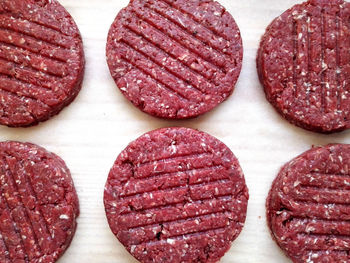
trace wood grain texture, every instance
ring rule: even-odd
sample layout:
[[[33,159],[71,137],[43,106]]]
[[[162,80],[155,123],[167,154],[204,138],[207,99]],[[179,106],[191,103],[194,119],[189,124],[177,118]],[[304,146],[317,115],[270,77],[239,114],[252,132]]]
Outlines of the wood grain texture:
[[[296,128],[280,117],[266,100],[256,72],[255,60],[260,38],[271,21],[289,7],[302,1],[290,0],[266,0],[262,1],[250,0],[218,0],[233,16],[241,30],[244,47],[244,58],[243,69],[234,94],[224,103],[213,111],[197,119],[184,121],[168,121],[157,119],[142,113],[123,97],[116,87],[109,73],[105,57],[105,47],[108,30],[118,11],[127,4],[129,0],[60,0],[76,20],[83,37],[87,63],[82,91],[73,103],[56,117],[34,128],[18,129],[0,127],[0,140],[16,140],[36,143],[61,156],[66,162],[71,171],[79,195],[81,212],[77,232],[71,246],[59,262],[64,263],[90,262],[95,263],[136,263],[109,230],[102,201],[104,185],[110,168],[117,156],[130,142],[146,132],[160,127],[181,126],[196,128],[207,132],[221,140],[228,145],[238,158],[244,171],[250,192],[247,220],[243,231],[221,262],[226,263],[258,263],[262,262],[277,263],[290,262],[282,253],[270,237],[265,218],[265,200],[272,181],[283,164],[314,145],[322,145],[333,142],[350,143],[349,132],[331,135],[320,135]]]

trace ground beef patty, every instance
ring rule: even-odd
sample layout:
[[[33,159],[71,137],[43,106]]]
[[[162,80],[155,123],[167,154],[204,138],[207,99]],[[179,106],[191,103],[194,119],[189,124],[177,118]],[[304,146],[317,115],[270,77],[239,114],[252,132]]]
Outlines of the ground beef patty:
[[[62,159],[40,147],[29,143],[9,142],[0,142],[0,262],[5,263],[51,263],[56,261],[68,247],[76,230],[76,219],[79,213],[78,200],[70,173]]]
[[[142,262],[217,262],[230,247],[231,243],[239,234],[244,224],[248,199],[248,190],[245,184],[244,176],[237,160],[228,147],[215,138],[205,133],[185,128],[164,128],[147,133],[130,144],[118,157],[111,170],[105,187],[104,200],[107,217],[111,229],[118,239],[135,258]]]
[[[195,117],[212,109],[226,99],[232,93],[241,70],[243,49],[240,32],[232,16],[218,3],[211,0],[132,0],[129,5],[120,12],[113,23],[109,32],[107,44],[107,59],[110,71],[118,87],[127,99],[143,111],[154,116],[173,119],[181,119]]]
[[[267,200],[267,219],[273,237],[286,254],[296,263],[316,263],[350,262],[350,183],[349,171],[350,165],[350,145],[335,144],[311,149],[286,164],[281,170],[273,184]]]
[[[66,106],[73,101],[80,89],[83,77],[84,63],[84,58],[82,42],[78,28],[70,15],[56,0],[0,0],[0,124],[13,127],[34,125],[51,117],[59,112]]]
[[[262,39],[258,53],[257,63],[260,78],[265,90],[267,98],[276,109],[289,121],[303,128],[313,131],[327,133],[344,130],[350,127],[350,96],[349,92],[350,78],[350,4],[340,0],[310,0],[310,1],[294,6],[272,22]]]

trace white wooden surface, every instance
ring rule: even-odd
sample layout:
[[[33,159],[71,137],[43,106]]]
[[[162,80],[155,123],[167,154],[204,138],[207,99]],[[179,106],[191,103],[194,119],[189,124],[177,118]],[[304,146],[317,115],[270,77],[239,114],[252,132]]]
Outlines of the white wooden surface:
[[[118,11],[127,4],[129,0],[60,0],[75,19],[83,36],[87,63],[84,83],[81,93],[75,101],[58,116],[34,128],[18,129],[0,127],[0,140],[16,140],[36,143],[61,156],[66,162],[71,171],[79,195],[81,212],[78,228],[71,246],[59,262],[64,263],[136,263],[109,230],[103,207],[103,188],[108,172],[117,156],[130,142],[145,132],[161,127],[174,126],[182,126],[200,129],[214,135],[228,145],[238,158],[244,171],[250,194],[246,224],[241,234],[221,262],[226,263],[279,263],[290,262],[282,253],[270,238],[265,219],[265,199],[272,181],[283,164],[314,145],[320,145],[333,142],[350,143],[349,131],[333,135],[320,135],[302,130],[291,125],[281,118],[266,101],[256,73],[255,58],[260,38],[268,24],[285,10],[300,1],[294,0],[218,0],[234,17],[241,30],[244,46],[244,61],[242,73],[233,95],[223,104],[213,111],[197,119],[185,121],[168,121],[157,119],[140,112],[120,94],[110,76],[105,59],[105,44],[108,30]]]

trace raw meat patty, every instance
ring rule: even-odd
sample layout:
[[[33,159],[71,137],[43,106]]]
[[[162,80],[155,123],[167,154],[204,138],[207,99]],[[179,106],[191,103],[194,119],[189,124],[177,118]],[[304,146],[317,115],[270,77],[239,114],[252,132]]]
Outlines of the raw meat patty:
[[[134,0],[118,14],[110,29],[107,44],[107,59],[111,74],[124,96],[140,109],[145,112],[158,117],[173,119],[182,119],[194,117],[209,111],[225,100],[232,93],[241,70],[243,53],[242,42],[239,29],[231,15],[217,2],[210,0]]]
[[[111,170],[105,187],[104,200],[107,217],[111,229],[118,239],[135,258],[142,262],[217,262],[230,247],[232,241],[237,238],[245,222],[248,197],[248,190],[246,186],[243,173],[236,158],[226,145],[215,138],[205,133],[185,128],[164,128],[147,133],[130,144],[118,157]]]
[[[0,142],[0,263],[49,263],[56,262],[70,244],[76,229],[76,219],[79,213],[78,200],[70,173],[62,159],[40,147],[29,143],[9,142]]]
[[[78,28],[69,13],[55,0],[0,0],[0,124],[12,127],[24,127],[34,125],[46,120],[59,112],[66,106],[72,102],[80,90],[83,77],[84,65],[84,58],[82,42]]]
[[[264,87],[267,98],[280,114],[293,124],[312,131],[326,133],[341,131],[350,127],[350,96],[349,92],[350,82],[350,4],[340,0],[311,0],[304,3],[296,5],[274,20],[267,29],[262,39],[258,53],[257,63],[260,79]]]
[[[273,184],[267,199],[267,219],[273,238],[288,256],[296,263],[319,263],[350,262],[350,175],[350,145],[335,144],[311,149],[286,164],[279,173]]]

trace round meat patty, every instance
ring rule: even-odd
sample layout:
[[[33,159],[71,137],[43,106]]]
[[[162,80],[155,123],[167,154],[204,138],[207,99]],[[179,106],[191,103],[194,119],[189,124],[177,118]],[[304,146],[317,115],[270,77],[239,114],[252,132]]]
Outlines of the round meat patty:
[[[84,58],[82,40],[78,28],[69,13],[55,0],[0,0],[0,124],[12,127],[22,127],[31,126],[48,119],[59,112],[66,106],[72,102],[80,90],[82,82],[84,69]]]
[[[69,170],[62,159],[40,147],[29,143],[9,142],[0,142],[0,262],[5,263],[17,262],[38,263],[49,263],[56,262],[70,244],[77,226],[76,219],[79,213],[78,199]]]
[[[286,164],[279,173],[273,184],[267,200],[267,219],[273,238],[289,257],[296,263],[317,263],[350,262],[350,175],[350,145],[335,144],[311,149]]]
[[[311,0],[304,3],[296,5],[274,20],[267,29],[262,39],[258,53],[257,63],[260,79],[264,87],[267,98],[280,114],[293,124],[312,131],[326,133],[341,131],[350,127],[350,96],[349,92],[350,78],[350,3],[339,0]]]
[[[127,99],[144,112],[159,117],[171,119],[182,119],[195,117],[209,111],[226,99],[233,91],[241,70],[243,53],[242,42],[239,29],[231,15],[218,3],[211,0],[132,0],[129,5],[118,14],[110,29],[107,44],[107,59],[111,74],[118,87]]]
[[[104,193],[104,204],[110,228],[119,240],[134,257],[142,262],[188,262],[217,262],[231,246],[231,242],[238,236],[245,222],[248,198],[248,190],[246,186],[243,173],[236,158],[227,146],[215,138],[205,133],[185,128],[163,128],[145,134],[130,144],[117,158],[109,174]]]

